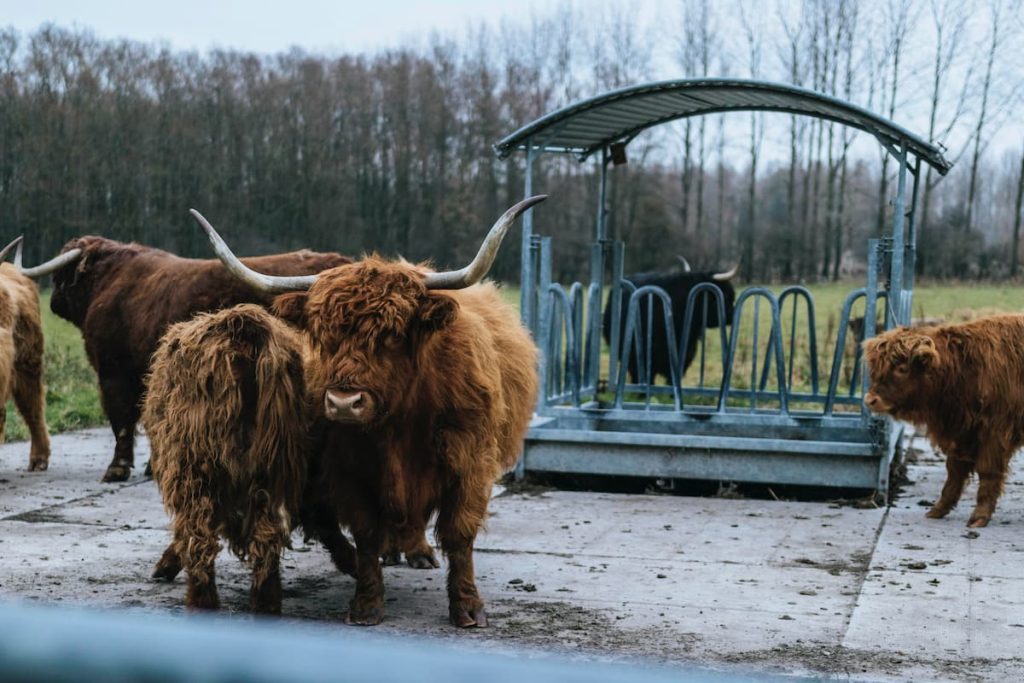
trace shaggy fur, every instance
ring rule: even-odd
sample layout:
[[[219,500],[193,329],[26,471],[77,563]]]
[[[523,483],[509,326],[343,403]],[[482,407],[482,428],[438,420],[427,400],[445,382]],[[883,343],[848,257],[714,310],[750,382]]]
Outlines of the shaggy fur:
[[[483,284],[456,291],[429,291],[424,284],[422,267],[368,256],[364,261],[323,272],[309,291],[278,296],[273,311],[306,330],[312,357],[307,366],[308,388],[319,417],[315,430],[324,456],[325,471],[341,521],[350,527],[356,542],[358,569],[356,593],[350,604],[349,622],[376,624],[383,618],[383,578],[378,558],[384,545],[391,542],[404,550],[422,541],[421,531],[436,511],[436,535],[449,562],[448,589],[450,621],[457,626],[486,626],[484,607],[475,583],[472,554],[475,537],[484,523],[492,484],[517,461],[537,396],[536,349],[514,310],[502,302],[493,284]],[[329,391],[362,396],[373,411],[360,425],[330,421],[324,404]]]
[[[256,305],[242,305],[171,326],[155,353],[142,418],[152,446],[153,473],[172,519],[173,541],[156,568],[155,577],[172,579],[184,564],[188,574],[187,607],[213,609],[219,607],[213,565],[220,548],[218,538],[225,538],[231,551],[252,567],[251,609],[261,612],[281,613],[279,557],[301,515],[306,530],[324,542],[341,571],[354,574],[354,555],[329,508],[317,510],[315,490],[306,490],[309,479],[309,414],[304,410],[305,392],[300,340],[295,332]]]
[[[159,340],[170,324],[191,318],[196,313],[220,310],[241,303],[267,303],[260,294],[233,278],[219,260],[184,259],[158,249],[91,236],[70,240],[63,249],[81,248],[83,256],[53,274],[54,289],[51,301],[52,312],[80,327],[89,359],[98,376],[102,404],[116,438],[115,452],[102,480],[110,482],[127,480],[134,463],[134,440],[146,372]],[[301,275],[314,273],[352,261],[336,253],[302,251],[245,259],[249,266],[272,275]]]
[[[41,471],[48,468],[50,453],[50,442],[44,414],[44,389],[42,379],[44,346],[37,289],[33,282],[19,273],[13,265],[0,263],[0,442],[3,441],[6,424],[6,403],[12,397],[30,432],[31,440],[28,470]]]
[[[999,315],[960,324],[893,330],[865,342],[866,359],[870,368],[872,384],[864,403],[871,409],[926,428],[935,447],[946,454],[947,478],[940,497],[926,515],[932,518],[943,518],[958,502],[968,476],[976,470],[979,480],[977,502],[967,524],[973,528],[988,525],[1002,491],[1011,455],[1024,444],[1024,315]]]

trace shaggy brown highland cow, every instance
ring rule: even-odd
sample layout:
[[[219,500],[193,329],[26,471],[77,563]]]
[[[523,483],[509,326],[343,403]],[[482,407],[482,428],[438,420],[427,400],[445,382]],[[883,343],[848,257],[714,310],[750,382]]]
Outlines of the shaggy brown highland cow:
[[[239,282],[215,259],[186,259],[152,247],[87,235],[67,242],[59,256],[33,268],[22,268],[20,245],[14,262],[25,276],[36,278],[52,274],[54,287],[51,299],[52,312],[80,328],[89,361],[97,374],[102,405],[117,440],[112,458],[103,477],[103,482],[127,481],[134,463],[134,439],[150,358],[169,324],[190,319],[196,313],[220,310],[241,303],[269,304],[269,299]],[[245,259],[253,267],[279,275],[314,273],[352,261],[341,254],[299,251]]]
[[[943,518],[959,502],[967,477],[976,470],[979,480],[977,503],[968,520],[968,527],[987,526],[1003,489],[1011,456],[1024,444],[1024,315],[997,315],[959,324],[894,329],[864,343],[872,384],[864,402],[872,411],[889,414],[898,419],[926,427],[933,444],[946,455],[947,478],[939,499],[927,513],[930,518]]]
[[[152,449],[153,473],[172,519],[173,541],[156,567],[154,577],[172,579],[184,565],[188,576],[186,606],[199,609],[216,609],[219,605],[213,564],[220,549],[218,538],[225,538],[231,551],[252,567],[251,607],[256,612],[281,613],[280,552],[290,544],[291,531],[300,521],[307,532],[323,542],[340,570],[355,574],[355,557],[331,509],[317,503],[317,491],[310,483],[317,473],[309,461],[309,412],[306,408],[301,342],[296,332],[258,306],[249,303],[171,326],[155,353],[142,418]]]
[[[31,280],[21,275],[14,266],[2,262],[11,250],[21,242],[20,237],[0,252],[0,442],[3,441],[7,418],[6,403],[12,397],[30,432],[31,440],[28,470],[40,471],[48,469],[50,453],[50,442],[44,414],[44,391],[42,379],[44,344],[37,288]]]
[[[273,311],[305,330],[311,350],[307,362],[308,389],[319,407],[318,436],[328,482],[339,517],[354,534],[358,561],[357,585],[347,618],[350,623],[375,624],[383,619],[384,589],[379,557],[385,543],[395,543],[403,550],[419,540],[419,532],[436,511],[436,534],[448,562],[449,618],[457,627],[486,626],[486,614],[474,580],[473,543],[485,520],[492,486],[517,461],[537,396],[536,348],[514,309],[503,302],[492,284],[476,284],[488,271],[501,240],[517,216],[544,197],[534,197],[513,207],[497,222],[472,263],[458,272],[434,273],[424,267],[372,257],[307,278],[273,278],[253,272],[237,261],[206,221],[193,211],[229,269],[266,292],[292,291],[274,300]]]

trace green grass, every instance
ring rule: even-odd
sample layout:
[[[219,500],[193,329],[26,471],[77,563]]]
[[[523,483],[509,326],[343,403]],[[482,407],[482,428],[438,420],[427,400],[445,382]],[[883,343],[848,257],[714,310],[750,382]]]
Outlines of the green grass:
[[[45,345],[46,420],[51,434],[105,424],[106,420],[100,404],[96,377],[86,357],[81,336],[77,328],[50,312],[49,293],[45,291],[40,298]],[[7,405],[7,425],[6,440],[28,439],[28,430],[10,400]]]
[[[106,420],[100,405],[96,377],[86,357],[80,333],[74,326],[56,317],[50,310],[48,293],[42,293],[41,304],[45,343],[46,418],[51,434],[105,424]],[[937,317],[949,321],[960,321],[997,312],[1024,312],[1024,288],[1016,286],[978,285],[955,285],[927,283],[915,287],[913,317]],[[837,331],[838,320],[844,299],[859,283],[828,283],[809,286],[816,307],[819,366],[822,382],[826,382]],[[739,370],[752,355],[752,325],[747,322],[739,344],[739,361],[732,385],[738,389],[749,385],[749,370]],[[795,384],[798,388],[809,386],[809,344],[805,336],[798,335],[796,355],[798,359]],[[27,430],[12,402],[8,402],[7,440],[27,439]],[[716,346],[712,344],[709,348],[706,384],[715,387],[723,374]],[[518,309],[520,289],[513,285],[503,285],[500,291],[503,299]],[[768,321],[766,313],[762,309],[759,357],[763,361]],[[692,369],[684,383],[690,387],[695,381]],[[607,348],[603,352],[604,375],[607,369]],[[854,315],[863,315],[863,305],[854,309]],[[769,288],[778,293],[782,287],[777,285]],[[850,368],[844,368],[844,379],[848,378]],[[799,319],[805,319],[802,307]]]

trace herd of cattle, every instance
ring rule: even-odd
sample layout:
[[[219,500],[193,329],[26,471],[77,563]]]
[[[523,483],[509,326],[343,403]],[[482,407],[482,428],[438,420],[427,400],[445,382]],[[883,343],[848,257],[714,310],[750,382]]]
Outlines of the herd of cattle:
[[[239,260],[200,213],[192,215],[209,238],[219,259],[184,259],[154,248],[89,236],[70,241],[56,258],[30,269],[21,264],[21,237],[0,253],[0,398],[13,398],[31,433],[29,470],[47,470],[51,448],[44,418],[42,326],[34,277],[53,276],[52,310],[80,328],[117,444],[103,481],[125,481],[134,463],[134,437],[140,417],[150,441],[152,472],[172,520],[172,540],[155,567],[154,578],[170,580],[187,571],[186,606],[207,610],[219,607],[214,567],[221,540],[252,569],[250,609],[271,614],[281,611],[280,557],[296,526],[324,545],[337,569],[357,579],[347,621],[374,625],[383,619],[384,594],[381,559],[405,558],[415,568],[440,566],[424,533],[436,514],[436,538],[448,561],[449,619],[458,627],[487,626],[486,612],[474,580],[473,545],[486,516],[492,486],[517,460],[538,394],[537,349],[516,314],[483,279],[515,218],[544,198],[538,195],[514,205],[493,226],[472,263],[458,271],[436,272],[425,266],[368,255],[357,261],[335,253],[297,252]],[[948,481],[928,517],[943,517],[959,500],[966,478],[976,470],[981,483],[970,526],[987,525],[1001,491],[1010,457],[1024,442],[1024,316],[999,316],[958,325],[892,330],[864,343],[873,385],[864,400],[869,409],[926,426],[935,444],[947,454]],[[642,274],[630,277],[637,287],[657,284],[671,296],[675,325],[682,326],[691,291],[717,297],[718,306],[694,330],[727,324],[732,318],[732,272],[688,274],[673,281]],[[684,367],[691,361],[697,339],[688,339]],[[654,359],[655,374],[670,374],[662,359]],[[605,335],[611,326],[611,304],[604,311]],[[1,263],[16,248],[14,264]]]

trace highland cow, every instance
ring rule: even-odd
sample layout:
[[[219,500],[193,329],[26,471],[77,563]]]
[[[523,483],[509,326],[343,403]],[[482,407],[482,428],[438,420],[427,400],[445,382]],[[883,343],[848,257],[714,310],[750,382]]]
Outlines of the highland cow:
[[[379,555],[385,543],[394,543],[403,550],[412,545],[433,513],[437,513],[436,534],[448,562],[449,619],[456,627],[487,626],[487,617],[474,580],[473,557],[474,539],[484,523],[492,486],[517,461],[537,396],[536,348],[514,309],[503,302],[493,284],[478,284],[492,264],[501,240],[518,215],[543,198],[534,197],[513,206],[495,224],[472,264],[459,271],[440,273],[402,261],[389,261],[374,256],[306,278],[273,278],[252,271],[238,261],[198,212],[193,212],[230,270],[267,293],[292,292],[275,298],[273,312],[303,329],[309,346],[308,388],[319,408],[316,432],[338,516],[355,537],[358,570],[356,590],[346,619],[352,624],[377,624],[383,619],[384,591]]]
[[[316,463],[310,463],[309,434],[310,414],[306,402],[301,342],[297,333],[257,305],[247,304],[214,313],[198,315],[190,321],[171,326],[154,355],[142,417],[152,448],[152,469],[166,508],[172,516],[173,540],[154,570],[155,578],[173,579],[183,566],[187,573],[186,605],[193,609],[216,609],[219,605],[213,564],[220,549],[219,538],[224,538],[232,552],[252,567],[250,606],[253,611],[278,614],[281,608],[280,553],[290,545],[291,531],[300,521],[307,533],[323,542],[340,570],[355,575],[355,553],[340,531],[336,515],[318,496]]]
[[[969,518],[968,527],[984,527],[989,523],[1004,485],[1011,456],[1024,444],[1024,315],[998,315],[963,323],[919,328],[897,328],[866,341],[864,347],[872,384],[863,401],[869,409],[927,428],[928,435],[937,449],[946,455],[947,478],[938,500],[926,514],[931,518],[944,518],[959,501],[967,478],[976,471],[979,481],[976,505]]]
[[[688,337],[685,357],[680,359],[679,375],[684,374],[695,358],[698,344],[706,328],[714,328],[731,324],[736,293],[731,281],[739,267],[720,273],[710,271],[693,272],[684,258],[678,257],[684,270],[647,273],[635,273],[624,278],[636,287],[657,286],[664,290],[670,298],[676,343],[681,343],[690,293],[698,285],[709,284],[721,289],[725,320],[720,320],[717,302],[712,292],[698,293],[695,297],[691,325],[687,331]],[[647,380],[653,384],[658,374],[676,383],[678,378],[672,379],[668,334],[665,325],[663,306],[659,300],[654,299],[650,334],[651,352],[649,361],[650,375]],[[625,364],[631,381],[636,384],[646,373],[647,362],[640,368],[638,349],[634,346]],[[623,290],[620,297],[619,339],[623,340],[626,329],[630,292]],[[605,342],[611,344],[613,303],[610,298],[603,311],[602,329]],[[646,325],[650,305],[646,296],[638,301],[637,324]]]
[[[29,430],[31,439],[28,469],[32,471],[42,471],[48,468],[50,453],[50,441],[45,419],[45,394],[42,380],[44,345],[37,288],[31,280],[21,275],[13,265],[2,263],[12,248],[21,242],[20,237],[0,252],[0,443],[4,438],[7,417],[6,406],[8,399],[12,397]]]
[[[170,324],[191,318],[195,313],[215,311],[242,303],[268,304],[268,300],[233,278],[218,260],[185,259],[155,248],[88,235],[68,242],[60,255],[34,268],[21,268],[21,245],[15,261],[23,274],[34,279],[52,273],[54,287],[50,305],[54,313],[80,328],[88,358],[98,377],[101,401],[116,439],[114,455],[103,477],[104,482],[126,481],[134,464],[134,443],[146,372],[159,340]],[[281,275],[316,273],[352,260],[337,253],[318,253],[306,250],[246,259],[249,264],[266,272]]]

